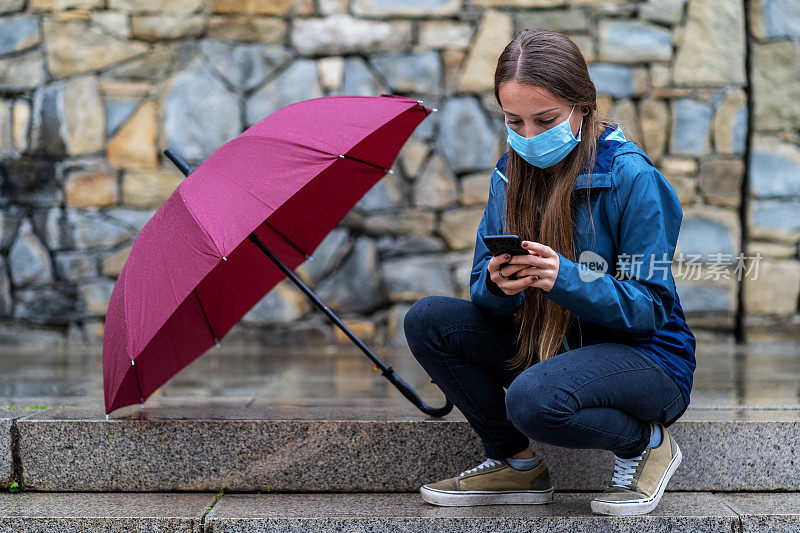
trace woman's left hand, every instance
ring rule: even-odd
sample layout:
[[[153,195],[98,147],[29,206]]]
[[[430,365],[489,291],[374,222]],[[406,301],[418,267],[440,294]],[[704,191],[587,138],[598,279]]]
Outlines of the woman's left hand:
[[[525,264],[529,266],[516,272],[516,280],[527,276],[530,281],[529,286],[540,288],[547,292],[554,286],[559,270],[560,260],[558,254],[550,247],[540,243],[532,241],[523,241],[521,245],[529,251],[528,255],[513,255],[507,264]]]

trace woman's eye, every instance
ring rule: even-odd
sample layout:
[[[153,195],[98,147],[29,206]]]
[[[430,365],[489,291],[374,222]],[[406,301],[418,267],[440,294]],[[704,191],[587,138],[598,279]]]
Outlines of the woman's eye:
[[[547,120],[541,120],[539,121],[543,124],[549,124],[555,121],[555,118]]]
[[[519,124],[523,121],[509,121],[508,124],[512,125]]]

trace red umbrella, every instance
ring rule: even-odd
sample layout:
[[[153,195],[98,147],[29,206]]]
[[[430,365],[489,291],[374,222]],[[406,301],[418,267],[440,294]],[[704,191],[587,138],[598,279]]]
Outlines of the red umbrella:
[[[415,128],[432,111],[417,100],[399,95],[375,96],[330,96],[301,101],[276,111],[215,151],[193,172],[171,149],[164,152],[188,175],[142,229],[113,288],[106,317],[103,350],[103,368],[106,414],[123,406],[142,402],[174,375],[220,340],[272,288],[287,275],[367,354],[404,395],[426,413],[440,417],[453,409],[449,399],[443,408],[430,408],[392,369],[381,362],[291,271],[304,261],[368,190],[389,170],[401,148]]]

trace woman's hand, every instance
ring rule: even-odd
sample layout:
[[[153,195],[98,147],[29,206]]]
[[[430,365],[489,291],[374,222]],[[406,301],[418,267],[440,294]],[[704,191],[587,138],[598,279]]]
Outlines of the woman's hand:
[[[558,255],[551,247],[532,241],[523,241],[521,245],[529,251],[528,255],[507,255],[493,256],[487,267],[490,278],[504,293],[510,296],[518,293],[530,286],[540,288],[547,292],[553,287],[558,274],[560,261]],[[511,278],[512,274],[516,274],[515,278]],[[500,276],[500,272],[504,277]]]

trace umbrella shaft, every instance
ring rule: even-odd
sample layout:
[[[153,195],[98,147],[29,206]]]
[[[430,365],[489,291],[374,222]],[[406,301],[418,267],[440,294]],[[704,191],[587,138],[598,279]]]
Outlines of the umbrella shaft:
[[[266,256],[275,263],[284,273],[290,279],[324,312],[381,370],[385,371],[388,367],[376,356],[372,352],[312,291],[278,258],[269,250],[255,233],[251,233],[248,237]]]

